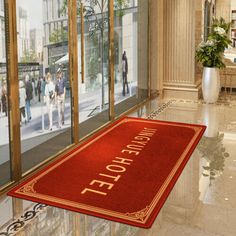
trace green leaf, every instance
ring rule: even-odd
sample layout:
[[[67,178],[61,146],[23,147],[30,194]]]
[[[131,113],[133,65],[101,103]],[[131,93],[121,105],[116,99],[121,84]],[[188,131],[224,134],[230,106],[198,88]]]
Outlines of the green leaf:
[[[210,167],[206,166],[203,166],[203,169],[206,170],[210,170]]]
[[[205,177],[209,177],[209,175],[203,173],[204,178]]]
[[[226,66],[223,62],[223,53],[225,49],[226,48],[231,44],[231,40],[228,37],[227,32],[229,31],[231,23],[226,23],[224,19],[223,18],[217,19],[218,18],[213,18],[211,28],[212,28],[212,32],[208,37],[206,42],[199,45],[196,51],[196,60],[202,64],[204,66],[212,67],[223,68]],[[224,34],[220,34],[220,31],[214,31],[214,27],[215,28],[219,27],[224,29],[226,33]],[[210,42],[214,42],[215,43],[210,43]]]
[[[230,156],[229,153],[225,152],[227,153],[224,153],[224,157],[226,157],[226,158]]]

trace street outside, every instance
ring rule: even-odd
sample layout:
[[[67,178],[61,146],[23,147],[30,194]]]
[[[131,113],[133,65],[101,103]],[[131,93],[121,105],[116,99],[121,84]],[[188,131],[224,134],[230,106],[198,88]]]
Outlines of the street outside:
[[[56,132],[60,132],[64,129],[71,127],[71,118],[70,95],[67,90],[67,95],[65,101],[65,122],[62,128],[58,128],[58,114],[56,102],[53,107],[53,127],[52,131],[48,130],[49,126],[49,122],[48,117],[46,105],[41,98],[41,102],[38,102],[38,97],[34,96],[33,100],[31,100],[31,109],[32,117],[31,121],[26,123],[22,122],[21,127],[21,140],[26,140],[38,136],[46,134],[51,134]],[[89,93],[80,94],[79,99],[80,99],[79,106],[79,121],[80,123],[88,119],[93,115],[95,115],[103,109],[100,109],[101,105],[101,91],[97,90]],[[1,132],[0,141],[0,147],[9,143],[8,128],[8,118],[4,113],[0,113],[0,128]],[[115,98],[116,104],[127,98],[135,94],[136,83],[132,84],[131,92],[125,96],[122,95],[122,86],[117,86],[115,90]],[[108,103],[108,89],[105,85],[105,102]]]

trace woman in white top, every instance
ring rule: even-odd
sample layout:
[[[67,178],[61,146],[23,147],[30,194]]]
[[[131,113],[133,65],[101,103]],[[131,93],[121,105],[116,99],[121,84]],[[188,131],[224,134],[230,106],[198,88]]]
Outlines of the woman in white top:
[[[19,100],[20,116],[20,120],[22,123],[22,116],[26,125],[27,122],[25,113],[26,97],[26,90],[24,86],[24,82],[20,80],[19,83]]]
[[[45,95],[44,100],[46,103],[47,109],[49,120],[49,128],[50,132],[52,130],[53,120],[53,115],[52,117],[53,111],[53,107],[55,95],[55,86],[52,80],[51,74],[49,73],[47,73],[46,78]]]

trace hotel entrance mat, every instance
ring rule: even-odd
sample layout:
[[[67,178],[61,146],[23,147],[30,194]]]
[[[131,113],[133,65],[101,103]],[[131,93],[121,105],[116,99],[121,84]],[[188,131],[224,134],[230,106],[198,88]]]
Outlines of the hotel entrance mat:
[[[102,131],[85,143],[50,165],[16,187],[8,193],[9,195],[62,208],[107,219],[140,227],[149,228],[152,224],[187,162],[204,132],[206,126],[189,124],[160,121],[126,117],[117,121]]]

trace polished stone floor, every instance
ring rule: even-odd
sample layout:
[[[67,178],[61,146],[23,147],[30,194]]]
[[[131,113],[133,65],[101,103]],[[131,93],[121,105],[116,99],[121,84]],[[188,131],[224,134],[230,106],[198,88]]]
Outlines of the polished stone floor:
[[[10,235],[43,236],[47,235],[62,236],[66,235],[89,236],[185,236],[236,236],[236,184],[236,98],[233,94],[231,97],[227,96],[222,96],[217,104],[205,104],[201,101],[196,102],[183,100],[154,100],[150,102],[131,115],[132,116],[172,121],[203,124],[207,125],[207,129],[197,148],[194,152],[154,223],[150,229],[142,229],[97,218],[60,209],[4,196],[0,197],[0,235]]]

